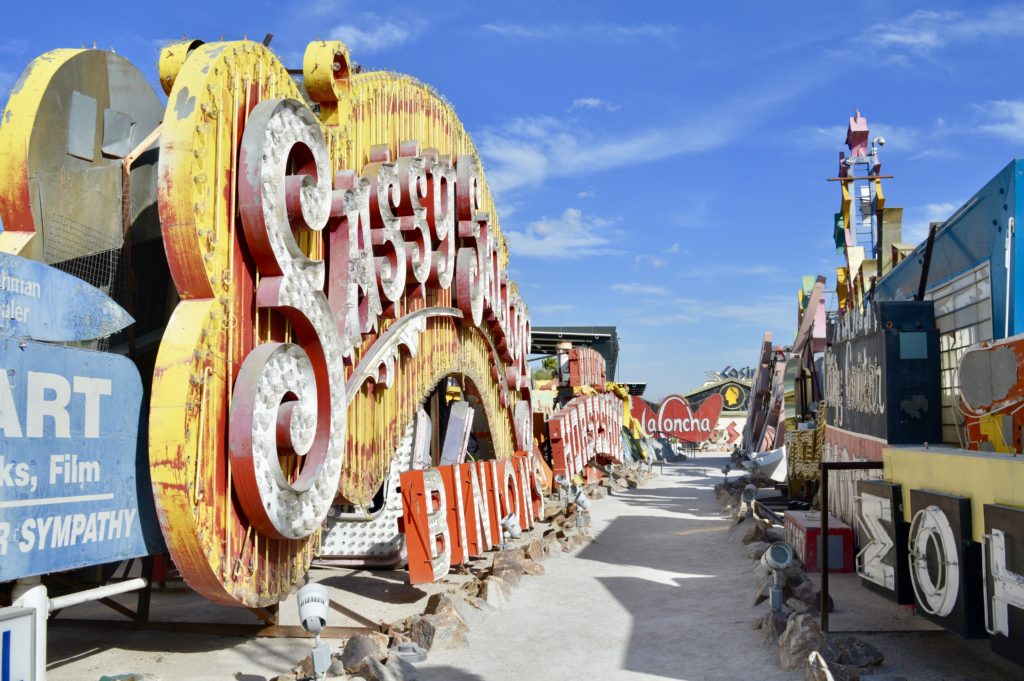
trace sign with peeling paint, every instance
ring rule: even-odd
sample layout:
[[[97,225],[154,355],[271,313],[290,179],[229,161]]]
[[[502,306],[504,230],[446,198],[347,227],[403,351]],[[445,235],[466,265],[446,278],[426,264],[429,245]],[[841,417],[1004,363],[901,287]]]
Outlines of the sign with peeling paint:
[[[15,255],[0,253],[0,335],[46,341],[82,341],[110,336],[133,323],[133,319],[107,295],[79,278],[47,265]]]
[[[140,448],[140,418],[143,388],[136,367],[122,356],[0,337],[0,480],[0,581],[106,563],[159,552],[162,542],[153,509],[145,450]]]
[[[401,478],[403,526],[408,548],[409,582],[413,584],[432,582],[444,577],[451,568],[499,547],[503,541],[503,521],[509,519],[522,530],[528,530],[543,517],[543,492],[539,462],[534,455],[524,453],[505,460],[471,462],[403,472]]]
[[[187,39],[164,46],[157,65],[167,104],[163,107],[137,69],[121,57],[98,50],[56,50],[33,61],[12,93],[0,131],[0,168],[13,180],[0,188],[0,250],[47,262],[63,262],[118,249],[136,221],[159,233],[173,292],[145,276],[132,283],[140,298],[175,299],[172,312],[152,314],[164,332],[153,366],[148,408],[148,457],[158,518],[173,561],[191,588],[216,602],[262,608],[279,602],[299,583],[320,547],[321,528],[336,502],[351,507],[341,531],[366,534],[350,515],[370,517],[378,492],[390,482],[403,431],[442,380],[454,375],[479,398],[480,415],[489,428],[488,455],[508,461],[532,439],[529,308],[509,275],[508,248],[475,145],[450,104],[428,86],[402,74],[351,70],[348,50],[342,42],[315,40],[306,46],[300,84],[266,45],[245,40],[213,43]],[[47,286],[25,270],[0,279],[11,299],[8,334],[20,338],[109,334],[100,307],[75,300],[71,316],[55,301],[51,317],[34,329]],[[604,384],[593,362],[582,368],[588,381]],[[73,405],[77,373],[63,375]],[[115,392],[89,399],[102,408]],[[105,490],[65,496],[121,493]]]
[[[623,412],[619,398],[611,392],[600,393],[574,397],[554,414],[548,423],[551,449],[551,463],[554,474],[574,478],[581,475],[589,482],[597,482],[598,471],[592,464],[602,465],[611,461],[622,460],[621,432]]]
[[[395,74],[350,73],[348,49],[338,41],[314,41],[307,46],[301,90],[273,52],[258,43],[239,41],[212,44],[178,43],[164,49],[159,68],[169,101],[159,136],[158,208],[169,270],[179,298],[156,358],[150,415],[150,461],[160,522],[174,563],[193,589],[222,604],[262,607],[278,602],[302,579],[320,545],[321,529],[332,510],[345,522],[335,523],[326,546],[361,552],[335,559],[363,560],[369,547],[353,539],[390,516],[372,517],[378,491],[388,485],[403,433],[424,401],[448,375],[457,374],[477,392],[494,459],[510,460],[517,448],[516,404],[529,400],[529,310],[508,275],[507,248],[475,147],[450,106],[424,85]]]

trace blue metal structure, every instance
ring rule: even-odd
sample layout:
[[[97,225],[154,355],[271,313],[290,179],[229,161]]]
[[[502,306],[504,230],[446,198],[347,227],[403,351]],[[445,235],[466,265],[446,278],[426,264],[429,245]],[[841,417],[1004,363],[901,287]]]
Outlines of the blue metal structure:
[[[1024,159],[1014,159],[961,207],[938,229],[934,241],[927,286],[932,289],[986,262],[990,266],[993,338],[998,339],[1024,331],[1024,296],[1014,295],[1019,272],[1024,272],[1024,247],[1013,228],[1024,216],[1024,191],[1019,191],[1024,180]],[[917,293],[924,260],[925,246],[923,242],[876,285],[874,296],[875,301],[913,300]]]

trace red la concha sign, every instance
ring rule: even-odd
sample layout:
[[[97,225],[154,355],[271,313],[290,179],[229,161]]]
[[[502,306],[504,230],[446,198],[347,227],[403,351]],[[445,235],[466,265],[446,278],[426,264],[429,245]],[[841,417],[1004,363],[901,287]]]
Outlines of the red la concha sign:
[[[710,438],[715,431],[723,405],[723,397],[716,393],[704,400],[697,412],[693,413],[687,399],[678,395],[671,395],[662,402],[655,421],[652,412],[648,410],[644,424],[646,432],[672,436],[686,442],[702,442]]]

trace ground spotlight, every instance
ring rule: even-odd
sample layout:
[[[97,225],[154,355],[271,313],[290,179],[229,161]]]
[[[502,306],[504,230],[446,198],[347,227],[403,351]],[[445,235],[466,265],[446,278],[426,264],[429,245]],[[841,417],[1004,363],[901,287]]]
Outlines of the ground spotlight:
[[[299,589],[297,596],[300,622],[306,631],[314,635],[315,641],[311,656],[315,679],[322,679],[330,667],[331,661],[330,645],[320,642],[320,633],[326,625],[329,603],[329,594],[327,588],[320,584],[307,582],[304,586]]]
[[[515,512],[511,512],[501,520],[501,524],[503,529],[508,536],[513,539],[518,539],[521,535],[521,530],[518,518]]]
[[[570,488],[569,497],[570,502],[576,505],[581,509],[586,510],[590,508],[591,502],[586,493],[586,489],[582,487],[578,487],[574,485]]]
[[[790,566],[794,560],[793,550],[786,542],[775,542],[770,545],[761,558],[762,565],[772,572],[772,582],[770,586],[770,601],[772,610],[780,612],[782,608],[783,587],[785,583],[785,577],[784,570]]]

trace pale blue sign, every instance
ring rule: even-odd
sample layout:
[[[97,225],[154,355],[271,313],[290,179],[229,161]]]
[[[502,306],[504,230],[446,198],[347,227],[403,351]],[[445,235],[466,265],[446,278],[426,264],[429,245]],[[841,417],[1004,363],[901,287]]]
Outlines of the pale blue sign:
[[[107,337],[128,326],[134,321],[130,315],[107,295],[79,278],[47,265],[10,254],[0,253],[0,335],[46,341],[64,342],[81,341]]]
[[[157,553],[164,547],[153,507],[144,429],[140,428],[143,393],[138,371],[131,361],[119,355],[0,337],[0,581],[122,560]]]

